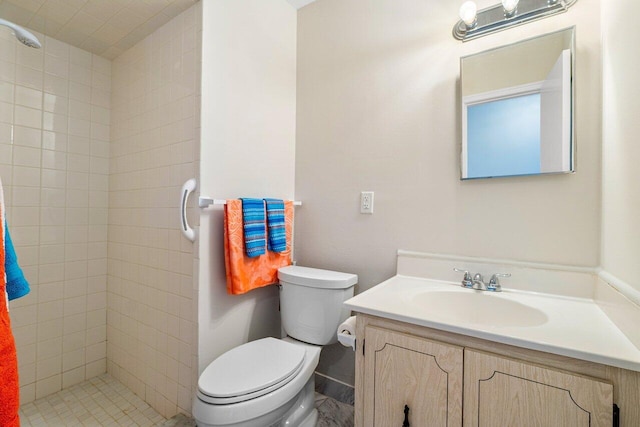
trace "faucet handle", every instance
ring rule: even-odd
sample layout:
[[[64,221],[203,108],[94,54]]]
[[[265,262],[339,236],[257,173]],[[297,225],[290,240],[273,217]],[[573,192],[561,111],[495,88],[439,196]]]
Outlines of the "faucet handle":
[[[464,273],[464,276],[461,282],[461,286],[467,288],[471,288],[473,285],[473,281],[471,277],[471,275],[468,270],[459,269],[457,268],[452,269],[457,272]]]
[[[501,290],[501,286],[499,280],[500,277],[511,277],[511,273],[496,273],[492,275],[492,276],[487,287],[487,290],[491,291],[500,292]]]

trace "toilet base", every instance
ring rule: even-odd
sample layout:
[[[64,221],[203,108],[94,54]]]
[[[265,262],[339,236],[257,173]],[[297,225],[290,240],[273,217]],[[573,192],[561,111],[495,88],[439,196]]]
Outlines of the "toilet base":
[[[315,427],[317,423],[318,417],[318,413],[317,409],[314,408],[310,414],[302,422],[299,427]]]
[[[208,405],[201,401],[194,402],[194,415],[197,427],[307,427],[314,427],[318,417],[318,413],[314,406],[315,396],[315,384],[313,373],[302,390],[292,399],[284,405],[272,411],[257,418],[238,423],[226,424],[211,424],[201,421],[198,413],[202,410],[205,410]]]
[[[315,427],[315,423],[317,419],[317,411],[315,408],[315,376],[312,374],[310,378],[305,385],[301,393],[297,396],[297,400],[289,412],[285,415],[280,423],[276,423],[275,426],[298,427]]]

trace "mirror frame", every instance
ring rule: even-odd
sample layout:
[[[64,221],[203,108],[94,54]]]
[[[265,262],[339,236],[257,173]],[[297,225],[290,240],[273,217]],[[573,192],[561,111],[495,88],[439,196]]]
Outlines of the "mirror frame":
[[[548,175],[571,174],[576,173],[575,107],[576,51],[576,26],[571,26],[555,31],[538,35],[512,43],[496,47],[472,54],[460,57],[460,106],[461,130],[459,172],[460,180],[464,181],[469,180],[485,179]],[[463,174],[465,167],[464,163],[466,155],[467,126],[465,122],[466,118],[466,107],[464,102],[463,83],[464,76],[463,67],[463,61],[468,58],[497,51],[506,48],[512,48],[517,45],[530,42],[548,36],[564,32],[571,31],[569,47],[571,52],[570,65],[570,124],[569,148],[570,150],[570,166],[569,170],[565,170],[550,172],[543,172],[531,174],[502,175],[475,177],[464,177]]]

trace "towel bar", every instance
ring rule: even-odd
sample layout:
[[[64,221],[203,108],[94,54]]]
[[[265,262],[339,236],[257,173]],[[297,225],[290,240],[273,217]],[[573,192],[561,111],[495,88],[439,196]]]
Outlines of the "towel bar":
[[[205,208],[211,205],[224,205],[226,204],[226,200],[222,199],[214,199],[204,196],[200,196],[199,199],[199,207],[201,208]],[[303,202],[299,201],[294,201],[293,204],[295,206],[301,206]]]

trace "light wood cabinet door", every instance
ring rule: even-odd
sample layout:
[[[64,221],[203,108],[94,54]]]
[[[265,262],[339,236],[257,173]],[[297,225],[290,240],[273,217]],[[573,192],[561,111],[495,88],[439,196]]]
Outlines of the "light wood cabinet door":
[[[611,384],[595,379],[546,368],[465,348],[464,357],[464,427],[499,427],[508,426],[531,427],[559,426],[566,427],[610,427],[612,422],[613,388]]]
[[[409,407],[408,417],[411,427],[450,427],[462,425],[462,385],[463,347],[440,343],[393,331],[367,326],[365,330],[364,375],[364,427],[403,427],[405,404]]]

